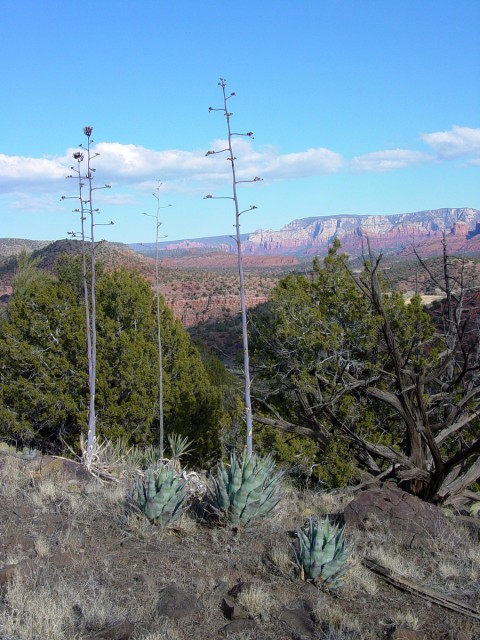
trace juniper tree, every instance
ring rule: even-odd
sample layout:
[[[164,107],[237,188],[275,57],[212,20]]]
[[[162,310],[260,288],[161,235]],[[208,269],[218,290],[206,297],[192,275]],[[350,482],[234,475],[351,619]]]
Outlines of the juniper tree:
[[[25,295],[10,297],[8,317],[0,325],[0,439],[56,453],[63,452],[65,443],[72,448],[78,448],[79,434],[88,426],[89,388],[87,354],[85,348],[85,322],[81,258],[65,256],[56,264],[57,279],[31,282]],[[107,274],[97,263],[96,272],[97,331],[96,432],[98,438],[121,439],[132,445],[148,445],[158,442],[158,423],[154,415],[158,386],[156,338],[156,303],[150,283],[138,274],[122,269]],[[221,392],[209,379],[199,353],[193,346],[186,331],[160,299],[162,329],[165,435],[176,433],[192,441],[193,449],[188,458],[190,464],[198,464],[204,468],[217,460],[221,450],[219,431],[222,421]]]
[[[206,199],[230,199],[234,202],[235,216],[235,227],[236,233],[234,239],[236,243],[239,280],[239,286],[241,314],[243,354],[245,389],[244,389],[247,455],[251,457],[253,450],[253,419],[252,415],[250,369],[247,325],[245,283],[243,265],[240,226],[240,219],[242,214],[257,208],[254,204],[244,210],[240,210],[239,201],[237,193],[237,186],[242,183],[258,182],[262,179],[256,176],[251,180],[238,180],[236,174],[236,167],[232,141],[233,137],[242,136],[253,138],[253,132],[239,133],[231,131],[231,118],[233,113],[228,110],[227,102],[236,95],[233,91],[227,96],[226,87],[227,83],[223,77],[218,83],[222,90],[223,106],[219,108],[209,107],[209,112],[219,111],[224,113],[227,125],[227,148],[218,151],[210,150],[205,154],[208,156],[226,153],[231,168],[232,196],[219,196],[207,195]]]
[[[444,277],[434,281],[445,294],[445,299],[429,312],[422,306],[420,296],[415,296],[407,305],[401,293],[389,290],[381,274],[381,256],[366,255],[363,274],[354,274],[349,270],[346,256],[338,253],[337,242],[322,263],[316,258],[311,275],[292,275],[282,280],[273,293],[272,301],[257,319],[254,333],[258,376],[261,382],[255,419],[264,424],[312,438],[323,454],[334,441],[346,443],[349,453],[372,478],[392,478],[403,488],[428,501],[457,504],[470,498],[480,498],[470,490],[480,478],[480,365],[478,291],[469,287],[460,261],[455,265],[444,246]]]

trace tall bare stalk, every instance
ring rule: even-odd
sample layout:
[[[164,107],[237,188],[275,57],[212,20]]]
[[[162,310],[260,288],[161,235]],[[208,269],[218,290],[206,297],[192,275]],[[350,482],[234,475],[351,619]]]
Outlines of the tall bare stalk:
[[[159,441],[160,457],[164,458],[164,417],[163,394],[163,356],[161,330],[160,290],[159,289],[159,230],[162,223],[160,220],[160,191],[161,183],[157,184],[156,193],[151,194],[157,200],[156,215],[151,215],[146,213],[142,214],[150,217],[154,217],[156,221],[155,260],[155,284],[156,306],[157,334],[158,361],[159,373],[158,387],[159,417]]]
[[[232,196],[217,197],[207,194],[206,199],[233,199],[235,210],[235,224],[236,234],[234,238],[236,243],[239,278],[239,285],[241,309],[242,335],[244,363],[244,374],[245,386],[244,393],[246,428],[246,444],[248,458],[253,454],[253,425],[250,390],[251,383],[250,378],[250,373],[246,305],[245,285],[243,265],[240,226],[240,218],[243,213],[258,208],[253,204],[241,212],[237,195],[237,185],[241,183],[257,182],[262,178],[256,177],[251,180],[237,180],[236,176],[235,157],[233,151],[232,140],[233,136],[246,136],[253,139],[253,132],[241,133],[232,132],[230,119],[233,114],[227,109],[227,101],[235,95],[234,91],[227,96],[226,88],[227,84],[225,78],[220,78],[218,85],[222,88],[223,102],[223,107],[219,108],[209,107],[209,111],[223,111],[227,123],[228,143],[227,148],[217,151],[207,151],[207,156],[223,153],[227,153],[231,168],[232,182]]]
[[[79,207],[73,211],[80,213],[81,227],[80,235],[81,241],[82,265],[82,279],[85,307],[89,392],[88,429],[86,447],[82,454],[85,467],[90,470],[95,459],[97,450],[95,402],[96,386],[96,368],[97,364],[96,351],[97,336],[96,331],[95,262],[95,243],[94,230],[96,225],[94,213],[98,213],[99,209],[93,209],[93,191],[111,187],[106,184],[100,187],[93,187],[93,181],[95,169],[91,166],[92,159],[98,156],[98,153],[92,153],[91,146],[92,142],[91,135],[94,128],[87,126],[82,130],[87,138],[87,146],[79,145],[84,152],[77,151],[72,156],[77,162],[77,167],[71,167],[73,174],[67,177],[78,179],[78,196],[65,197],[61,199],[75,199],[79,200]],[[87,240],[90,240],[90,282],[88,282],[87,257]],[[87,215],[89,216],[90,236],[86,236],[86,227]],[[83,164],[86,156],[86,171],[83,173]],[[69,232],[72,237],[78,236],[77,232]]]

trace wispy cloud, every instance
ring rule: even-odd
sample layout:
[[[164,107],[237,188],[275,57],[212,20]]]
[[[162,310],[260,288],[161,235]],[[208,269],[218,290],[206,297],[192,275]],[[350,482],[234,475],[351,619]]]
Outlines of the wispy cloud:
[[[350,171],[354,173],[375,172],[383,172],[401,169],[414,165],[423,164],[433,161],[434,157],[430,155],[417,151],[401,149],[395,149],[368,153],[353,158],[349,166]]]
[[[424,134],[421,136],[422,140],[432,148],[440,159],[449,159],[469,158],[473,156],[474,163],[477,164],[480,159],[480,128],[472,128],[455,125],[451,130]]]

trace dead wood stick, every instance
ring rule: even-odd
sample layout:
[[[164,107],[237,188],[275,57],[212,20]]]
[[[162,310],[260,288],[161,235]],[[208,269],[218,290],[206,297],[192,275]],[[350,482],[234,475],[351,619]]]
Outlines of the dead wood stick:
[[[398,576],[394,576],[390,570],[369,558],[364,558],[361,563],[367,568],[378,575],[390,584],[401,590],[406,591],[423,598],[442,607],[452,610],[480,621],[480,613],[474,608],[451,597],[431,589],[423,587],[405,578]]]

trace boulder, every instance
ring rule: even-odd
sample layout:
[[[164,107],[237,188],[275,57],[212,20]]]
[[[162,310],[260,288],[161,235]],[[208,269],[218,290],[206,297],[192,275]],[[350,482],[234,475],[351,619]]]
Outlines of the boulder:
[[[219,634],[223,636],[227,636],[231,634],[235,634],[236,635],[249,633],[254,632],[257,628],[255,621],[248,619],[239,619],[231,622],[223,627],[219,630]]]
[[[127,619],[118,621],[111,625],[107,628],[88,638],[85,640],[129,640],[134,631],[134,627]]]
[[[374,528],[380,526],[388,530],[393,537],[400,543],[410,547],[430,547],[434,541],[436,546],[440,544],[452,543],[455,538],[453,529],[440,508],[403,491],[392,483],[386,483],[382,486],[370,489],[361,493],[345,508],[344,515],[345,521],[348,528],[353,527],[364,529]]]
[[[223,612],[227,619],[232,620],[245,619],[249,618],[248,612],[232,599],[225,596],[222,600],[221,607]]]
[[[167,617],[171,619],[178,619],[191,616],[202,609],[200,603],[195,596],[173,585],[169,585],[160,594],[157,606],[157,611],[158,615]]]
[[[414,630],[407,628],[402,627],[395,630],[392,636],[392,640],[427,640],[425,635],[423,632]]]
[[[310,612],[305,607],[291,608],[284,606],[281,611],[279,618],[290,632],[292,638],[309,638],[313,637],[315,630],[315,626],[312,620]]]

